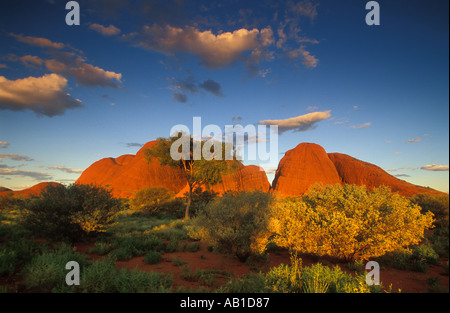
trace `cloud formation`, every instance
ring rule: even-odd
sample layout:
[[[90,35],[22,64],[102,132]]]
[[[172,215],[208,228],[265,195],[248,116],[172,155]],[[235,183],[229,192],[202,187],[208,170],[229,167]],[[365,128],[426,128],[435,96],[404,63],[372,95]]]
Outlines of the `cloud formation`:
[[[77,174],[81,173],[84,171],[80,169],[76,169],[74,170],[70,168],[63,166],[49,166],[51,167],[47,167],[47,169],[54,170],[58,170],[66,173]]]
[[[67,79],[57,74],[52,73],[39,77],[30,77],[14,80],[10,80],[0,75],[0,109],[6,109],[16,111],[30,110],[39,115],[45,115],[51,117],[58,115],[62,115],[68,109],[81,108],[82,104],[80,100],[72,98],[66,91],[67,83]]]
[[[305,46],[301,45],[298,49],[291,50],[287,52],[287,56],[292,59],[296,59],[300,57],[303,59],[302,63],[305,67],[309,68],[313,68],[317,67],[319,61],[316,57],[312,55],[306,49],[305,51]]]
[[[9,145],[10,144],[6,141],[0,141],[0,148],[7,148]]]
[[[258,122],[259,124],[274,125],[278,125],[278,133],[281,134],[287,131],[292,130],[296,132],[306,131],[317,127],[317,123],[330,117],[330,110],[326,111],[320,112],[314,112],[299,116],[286,119],[278,120],[265,120]]]
[[[125,144],[127,148],[138,147],[142,147],[144,144],[132,142],[128,143],[125,143]]]
[[[43,181],[50,180],[54,179],[52,175],[48,173],[38,172],[33,171],[21,170],[5,168],[0,168],[0,176],[19,176],[30,177],[38,181]]]
[[[104,70],[104,69],[85,63],[83,59],[79,57],[75,62],[75,66],[67,69],[67,72],[73,76],[81,85],[88,87],[94,87],[98,86],[118,88],[120,85],[122,77],[122,74]]]
[[[89,27],[89,28],[105,36],[110,36],[117,35],[121,32],[120,29],[112,25],[110,25],[106,27],[102,25],[93,23]]]
[[[208,79],[199,85],[199,87],[200,87],[206,91],[207,91],[217,96],[222,97],[224,96],[221,89],[221,85],[215,81],[210,79]]]
[[[11,33],[10,35],[14,37],[17,41],[28,44],[28,45],[37,46],[43,48],[59,49],[63,49],[65,46],[63,43],[53,42],[50,40],[45,38],[39,37],[25,36]]]
[[[449,166],[447,165],[440,165],[432,164],[430,165],[425,165],[419,168],[423,170],[434,171],[449,171]]]
[[[421,138],[419,137],[417,138],[416,138],[405,141],[405,143],[420,142],[421,140]]]
[[[272,31],[270,27],[259,30],[255,28],[249,30],[244,28],[236,30],[232,32],[224,32],[216,35],[211,30],[202,31],[192,26],[187,26],[183,28],[166,25],[155,24],[152,26],[145,25],[140,32],[124,35],[123,38],[130,40],[137,45],[146,49],[160,52],[169,55],[173,55],[177,53],[188,53],[194,55],[200,62],[200,64],[208,68],[217,69],[231,64],[244,58],[244,52],[267,46],[273,43]]]
[[[61,43],[57,43],[45,38],[26,36],[11,34],[17,40],[32,45],[51,49],[47,52],[54,58],[44,60],[37,56],[29,55],[18,57],[12,54],[8,56],[10,61],[19,61],[28,66],[40,66],[43,64],[48,71],[58,74],[67,78],[74,77],[79,84],[88,87],[94,87],[98,86],[118,88],[121,84],[122,74],[108,71],[96,66],[86,63],[87,59],[81,56],[82,52],[69,46]],[[103,29],[104,32],[112,32],[115,30],[109,26]],[[96,30],[100,29],[98,24],[92,24]],[[61,51],[66,47],[70,48],[70,51]]]
[[[355,125],[351,126],[352,128],[357,129],[361,129],[371,126],[371,122],[369,122],[359,125]]]
[[[190,73],[189,76],[183,79],[173,78],[168,79],[171,83],[168,89],[174,90],[173,96],[173,100],[178,102],[185,103],[188,101],[187,93],[193,94],[197,93],[201,90],[206,91],[216,96],[220,97],[224,97],[221,85],[217,82],[211,79],[208,79],[201,83],[198,83],[194,77]]]
[[[12,154],[6,153],[0,153],[0,160],[4,159],[2,158],[8,158],[17,161],[33,161],[35,160],[25,155]]]

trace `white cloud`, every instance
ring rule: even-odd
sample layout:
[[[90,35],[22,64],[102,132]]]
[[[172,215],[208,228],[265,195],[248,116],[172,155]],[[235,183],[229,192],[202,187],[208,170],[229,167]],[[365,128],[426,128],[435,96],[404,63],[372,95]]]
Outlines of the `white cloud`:
[[[14,80],[9,80],[0,75],[0,109],[6,109],[16,111],[27,110],[31,110],[40,115],[45,115],[50,117],[63,114],[68,109],[72,109],[82,107],[81,101],[72,98],[65,90],[67,86],[67,79],[55,73],[45,75],[41,77],[30,77]]]
[[[56,170],[62,171],[66,173],[81,173],[84,171],[80,169],[76,169],[74,170],[70,168],[63,166],[49,166],[51,167],[47,167],[47,169]]]
[[[8,158],[17,161],[32,161],[35,160],[25,155],[12,154],[6,153],[0,153],[0,160],[4,158]]]
[[[201,31],[191,26],[183,28],[167,25],[163,26],[156,24],[152,26],[144,26],[140,32],[124,35],[123,38],[130,40],[143,48],[171,55],[178,53],[188,53],[193,55],[200,60],[200,64],[210,68],[218,68],[226,66],[244,58],[243,53],[247,51],[251,51],[263,48],[274,43],[273,33],[270,27],[259,30],[255,28],[250,30],[244,28],[236,30],[232,32],[224,32],[216,35],[209,30]]]
[[[67,72],[69,73],[81,84],[88,87],[103,86],[107,86],[116,88],[120,86],[122,74],[104,70],[104,69],[85,63],[83,59],[79,57],[76,61],[76,66],[68,69]]]
[[[50,40],[45,38],[28,36],[19,35],[11,33],[10,35],[14,37],[17,41],[28,44],[29,45],[37,46],[43,48],[63,49],[65,46],[63,43],[53,42]]]
[[[355,125],[351,126],[352,128],[357,129],[361,129],[371,126],[371,122],[369,122],[359,125]]]
[[[10,144],[6,141],[0,141],[0,148],[7,148],[9,145]]]
[[[25,55],[21,57],[20,56],[19,60],[26,65],[41,65],[44,61],[40,58],[36,56],[29,55]]]
[[[287,52],[287,56],[292,59],[297,59],[298,57],[302,57],[303,61],[303,65],[308,68],[313,68],[317,67],[319,61],[315,56],[311,55],[309,51],[305,50],[305,46],[301,46],[300,48],[293,50]]]
[[[291,130],[296,132],[305,131],[316,128],[316,123],[326,119],[330,117],[330,110],[327,111],[319,112],[314,112],[299,116],[286,119],[278,120],[264,120],[259,122],[259,124],[274,125],[278,125],[278,133],[281,134],[286,131]]]
[[[416,138],[405,141],[406,143],[419,142],[421,141],[421,138],[419,137],[417,138]]]
[[[421,167],[420,168],[424,170],[433,171],[449,171],[449,166],[447,165],[440,165],[433,164],[429,165],[425,165]]]
[[[108,36],[118,35],[121,32],[120,29],[112,25],[110,25],[106,27],[102,25],[93,23],[89,27],[89,28],[103,35]]]
[[[30,177],[38,181],[51,180],[53,179],[52,175],[48,173],[46,173],[31,171],[13,169],[5,168],[0,168],[0,176],[19,176]]]

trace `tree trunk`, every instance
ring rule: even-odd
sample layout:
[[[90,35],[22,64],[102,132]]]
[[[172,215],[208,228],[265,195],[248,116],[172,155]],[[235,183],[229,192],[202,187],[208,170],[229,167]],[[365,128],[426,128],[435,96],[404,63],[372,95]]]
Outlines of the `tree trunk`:
[[[193,189],[191,185],[189,183],[189,192],[188,201],[186,206],[185,215],[185,220],[188,220],[189,218],[189,209],[191,205],[192,199],[192,193],[193,195],[192,189]]]

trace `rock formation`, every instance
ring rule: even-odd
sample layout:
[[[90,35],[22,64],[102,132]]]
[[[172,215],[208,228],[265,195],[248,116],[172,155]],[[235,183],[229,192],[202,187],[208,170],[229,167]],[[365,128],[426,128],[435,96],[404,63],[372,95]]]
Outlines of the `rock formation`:
[[[402,195],[408,197],[413,195],[422,193],[435,194],[445,194],[433,189],[415,185],[399,179],[391,175],[376,165],[359,160],[347,155],[339,153],[329,153],[328,156],[334,164],[341,179],[342,183],[349,184],[364,185],[370,189],[384,185],[389,186],[393,192],[397,192]]]
[[[221,194],[227,191],[239,191],[260,190],[266,192],[270,191],[280,196],[299,196],[307,192],[312,185],[320,182],[325,185],[334,184],[348,184],[365,185],[370,189],[383,185],[389,186],[393,192],[397,192],[404,196],[409,196],[422,193],[448,195],[433,189],[414,185],[392,176],[376,165],[361,161],[345,154],[335,153],[327,153],[321,146],[311,143],[301,143],[296,147],[286,152],[279,164],[271,188],[264,171],[253,165],[247,166],[241,165],[237,172],[223,177],[223,182],[212,186],[212,190]],[[144,157],[144,150],[155,145],[158,141],[151,141],[146,144],[134,155],[129,154],[114,158],[104,158],[94,163],[83,172],[76,183],[81,184],[92,184],[111,188],[113,196],[127,198],[132,197],[138,190],[152,186],[164,187],[172,191],[178,196],[183,196],[188,190],[187,181],[181,169],[161,165],[156,158],[148,162]],[[58,183],[41,183],[21,191],[15,191],[0,189],[0,196],[9,194],[26,196],[37,195],[48,185]]]
[[[43,182],[35,185],[29,188],[18,191],[14,191],[10,190],[0,191],[0,196],[6,196],[10,194],[14,196],[21,196],[25,197],[38,196],[47,186],[51,185],[56,186],[61,184],[54,182]]]
[[[151,141],[146,144],[134,155],[125,155],[115,158],[104,158],[94,163],[84,171],[76,182],[79,184],[92,184],[111,188],[113,196],[128,198],[133,196],[135,192],[141,189],[152,186],[158,186],[166,188],[176,193],[185,186],[186,180],[181,169],[174,168],[167,166],[163,166],[155,159],[148,163],[144,156],[144,150],[150,148],[155,145],[158,141]]]
[[[135,155],[124,155],[117,158],[108,158],[102,159],[94,163],[84,171],[76,182],[80,184],[92,184],[111,187],[113,196],[129,198],[133,196],[135,192],[141,189],[152,186],[157,186],[164,187],[174,192],[182,195],[186,190],[187,181],[181,169],[161,165],[157,159],[154,159],[149,162],[144,158],[144,150],[155,145],[158,141],[151,141],[143,146]],[[224,177],[223,182],[212,187],[213,190],[220,193],[230,190],[251,190],[256,189],[264,191],[268,191],[270,186],[265,173],[255,166],[242,166],[238,172]]]
[[[272,186],[272,191],[279,196],[299,196],[307,192],[310,186],[317,182],[321,182],[325,185],[338,183],[343,184],[349,184],[364,185],[370,189],[384,185],[390,187],[393,192],[398,192],[400,195],[408,197],[417,194],[423,193],[445,195],[446,194],[433,189],[414,185],[399,179],[389,174],[378,166],[365,162],[359,160],[347,155],[338,153],[326,153],[322,147],[316,144],[308,143],[301,143],[297,147],[286,152],[285,156],[280,161]]]
[[[341,179],[333,163],[329,158],[325,150],[319,145],[311,143],[301,143],[296,147],[286,152],[284,157],[281,160],[278,166],[273,183],[272,190],[277,194],[283,196],[297,196],[306,193],[310,186],[318,182],[324,183],[324,185],[340,183]]]

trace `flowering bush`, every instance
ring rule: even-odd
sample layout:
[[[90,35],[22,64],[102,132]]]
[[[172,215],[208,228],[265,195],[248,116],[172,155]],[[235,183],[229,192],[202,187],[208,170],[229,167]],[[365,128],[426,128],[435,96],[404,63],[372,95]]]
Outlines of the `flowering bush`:
[[[300,199],[296,198],[286,198],[278,201],[274,207],[274,217],[271,230],[276,234],[274,240],[278,246],[289,248],[297,252],[314,254],[320,256],[327,255],[347,260],[366,259],[383,255],[388,252],[411,245],[418,244],[424,236],[424,230],[432,227],[433,216],[431,212],[421,213],[421,208],[395,193],[391,193],[389,187],[381,187],[372,191],[367,190],[365,186],[348,185],[320,186],[314,188]]]

